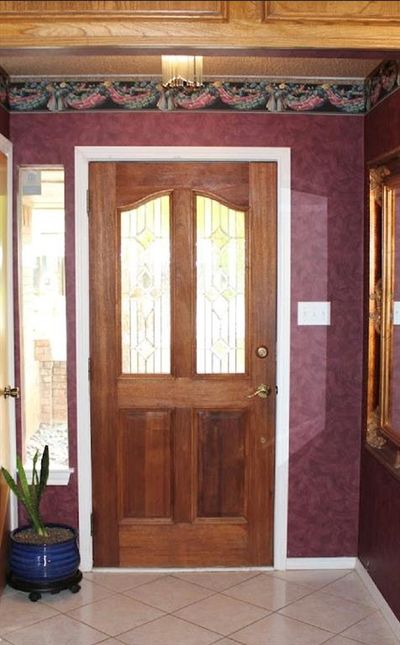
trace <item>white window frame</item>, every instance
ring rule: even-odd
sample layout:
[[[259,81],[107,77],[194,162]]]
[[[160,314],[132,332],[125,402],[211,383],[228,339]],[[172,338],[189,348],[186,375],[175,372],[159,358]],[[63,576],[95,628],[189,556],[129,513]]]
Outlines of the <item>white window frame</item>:
[[[8,307],[7,316],[7,322],[8,326],[7,335],[7,344],[8,364],[7,368],[8,376],[8,383],[14,386],[15,380],[14,341],[14,317],[13,313],[14,303],[13,270],[13,160],[13,147],[11,142],[4,136],[0,133],[0,152],[5,155],[7,162],[7,248],[6,268],[8,279],[7,303]],[[7,405],[8,409],[9,437],[10,462],[9,467],[11,472],[15,474],[16,468],[16,429],[15,398],[10,398]],[[17,499],[14,494],[9,496],[9,520],[11,529],[17,528],[18,523],[18,510]],[[1,387],[7,384],[0,384]]]
[[[64,191],[65,189],[65,167],[61,164],[24,164],[18,167],[17,208],[18,215],[17,219],[19,259],[20,263],[22,259],[21,254],[22,253],[21,220],[22,197],[21,190],[21,171],[28,169],[37,170],[63,170],[64,174]],[[56,468],[52,467],[51,458],[50,453],[49,475],[47,484],[53,486],[68,486],[70,477],[74,470],[68,466]],[[25,470],[29,482],[32,477],[32,469],[30,464],[26,464]],[[20,313],[22,310],[22,301],[23,293],[21,285],[19,283],[19,293]],[[22,375],[23,355],[23,342],[20,347],[22,353],[21,356],[20,379]],[[24,434],[24,423],[22,414],[21,430]],[[68,444],[69,442],[69,425],[67,422],[68,434]],[[64,221],[65,219],[65,196],[64,198]],[[67,361],[67,376],[68,374],[68,359]],[[67,317],[67,308],[64,315]],[[20,315],[20,324],[22,323],[22,319]],[[65,239],[66,232],[63,234]],[[20,271],[20,277],[23,271]],[[67,389],[67,397],[68,395],[68,387]],[[25,454],[23,458],[25,461]]]

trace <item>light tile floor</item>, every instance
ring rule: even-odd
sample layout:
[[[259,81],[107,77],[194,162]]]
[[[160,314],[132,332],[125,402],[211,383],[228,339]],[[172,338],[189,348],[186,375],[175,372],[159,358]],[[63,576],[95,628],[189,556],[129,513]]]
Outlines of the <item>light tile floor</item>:
[[[398,642],[357,573],[345,570],[325,571],[251,572],[185,573],[164,574],[152,573],[110,573],[96,572],[85,574],[80,592],[76,594],[64,591],[56,595],[44,594],[39,602],[31,603],[26,594],[7,588],[0,599],[0,643],[20,645],[90,645],[98,643],[105,645],[207,645],[215,643],[222,645],[353,645],[394,645]]]

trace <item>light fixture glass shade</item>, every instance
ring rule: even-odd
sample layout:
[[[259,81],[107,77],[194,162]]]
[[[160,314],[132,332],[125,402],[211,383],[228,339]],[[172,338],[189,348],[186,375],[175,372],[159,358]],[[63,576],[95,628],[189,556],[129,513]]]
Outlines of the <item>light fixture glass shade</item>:
[[[168,55],[162,55],[162,84],[166,87],[182,87],[187,86],[198,87],[203,84],[203,56]]]

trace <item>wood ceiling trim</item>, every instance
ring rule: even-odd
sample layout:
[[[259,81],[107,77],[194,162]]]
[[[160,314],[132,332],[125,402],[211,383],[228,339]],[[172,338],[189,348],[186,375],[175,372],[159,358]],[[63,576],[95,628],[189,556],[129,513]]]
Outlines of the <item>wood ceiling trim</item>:
[[[166,2],[154,0],[146,1],[99,1],[95,0],[77,1],[59,0],[47,1],[38,0],[36,1],[0,1],[0,12],[4,17],[9,16],[18,18],[29,16],[38,16],[42,17],[56,16],[60,18],[91,18],[109,19],[116,18],[120,20],[122,15],[125,18],[167,19],[206,20],[226,20],[228,16],[228,0],[204,0],[200,2],[183,0]]]
[[[345,20],[357,23],[366,23],[371,22],[376,23],[400,21],[400,2],[374,0],[373,2],[369,1],[325,2],[321,1],[299,0],[294,1],[274,0],[264,2],[264,20],[299,20],[312,22],[324,20],[325,21],[336,22]]]
[[[19,48],[78,47],[135,47],[136,51],[148,52],[155,48],[170,52],[182,48],[222,53],[227,50],[240,52],[273,48],[323,48],[370,49],[375,51],[386,48],[389,41],[392,50],[400,49],[400,3],[396,2],[268,2],[137,2],[0,2],[0,47],[14,50]],[[200,13],[207,4],[208,14]],[[335,12],[330,8],[335,5]]]

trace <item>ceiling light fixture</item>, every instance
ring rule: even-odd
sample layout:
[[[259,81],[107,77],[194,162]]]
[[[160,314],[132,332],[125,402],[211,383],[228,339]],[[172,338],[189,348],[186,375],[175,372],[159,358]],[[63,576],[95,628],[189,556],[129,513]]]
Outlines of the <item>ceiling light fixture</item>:
[[[164,87],[199,87],[203,85],[203,56],[166,55],[162,55],[162,83]]]

